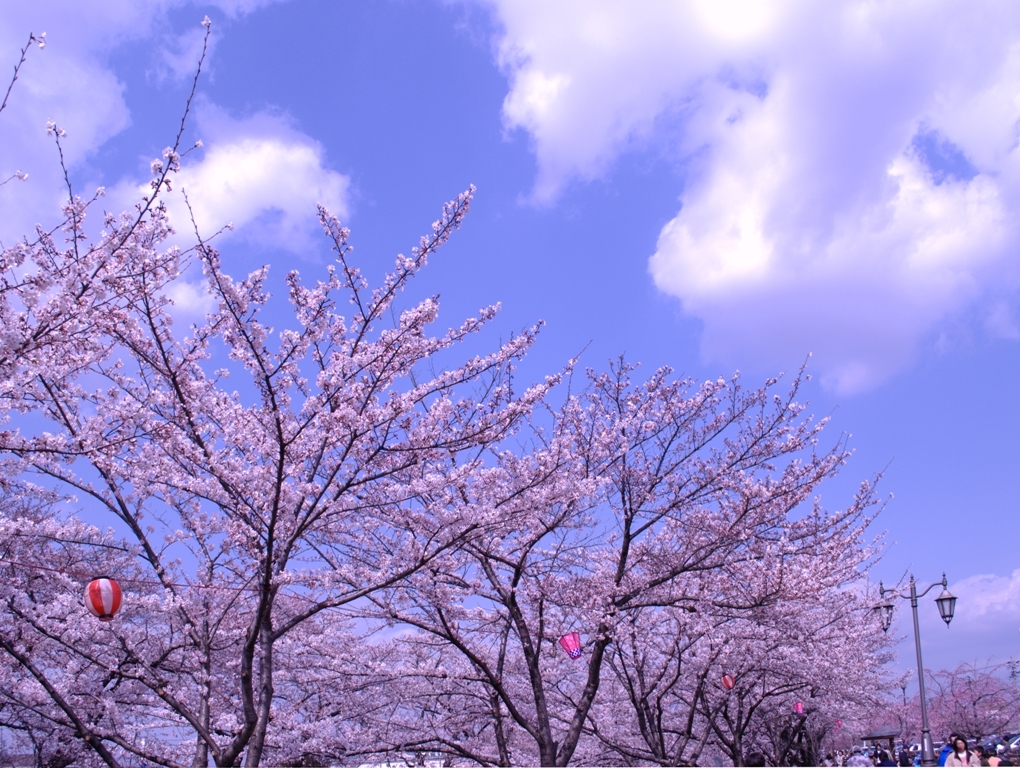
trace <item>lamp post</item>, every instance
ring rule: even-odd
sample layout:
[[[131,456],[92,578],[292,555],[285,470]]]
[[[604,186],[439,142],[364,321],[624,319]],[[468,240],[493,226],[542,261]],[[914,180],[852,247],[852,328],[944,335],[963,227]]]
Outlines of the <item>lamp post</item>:
[[[948,627],[953,617],[957,598],[949,592],[945,572],[941,582],[935,582],[919,593],[913,575],[910,576],[909,592],[905,594],[897,589],[886,590],[880,581],[880,592],[881,602],[872,608],[879,616],[883,630],[888,631],[892,621],[894,606],[887,596],[909,599],[912,608],[915,644],[917,660],[919,689],[922,723],[922,753],[921,764],[927,766],[937,766],[928,721],[918,614],[918,598],[926,595],[931,589],[940,584],[943,588],[936,601],[941,616]]]

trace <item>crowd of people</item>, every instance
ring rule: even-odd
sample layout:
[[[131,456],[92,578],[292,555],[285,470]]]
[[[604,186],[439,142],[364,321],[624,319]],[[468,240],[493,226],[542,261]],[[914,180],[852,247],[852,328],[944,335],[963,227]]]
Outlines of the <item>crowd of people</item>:
[[[872,768],[876,766],[921,766],[921,751],[905,747],[891,753],[883,749],[869,750],[858,745],[851,752],[839,751],[828,753],[821,763],[822,766],[845,766],[849,768]],[[1008,753],[1002,754],[995,750],[987,749],[980,744],[970,745],[964,737],[958,734],[952,734],[938,752],[938,765],[953,768],[957,766],[1002,766],[1003,768],[1016,765],[1009,758]]]

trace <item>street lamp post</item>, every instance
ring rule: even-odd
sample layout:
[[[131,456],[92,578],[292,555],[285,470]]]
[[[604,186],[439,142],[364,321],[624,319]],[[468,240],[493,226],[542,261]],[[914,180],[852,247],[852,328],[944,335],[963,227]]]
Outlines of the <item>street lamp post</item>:
[[[910,576],[909,593],[905,594],[897,589],[885,589],[880,581],[881,602],[873,608],[879,615],[883,630],[888,631],[892,621],[894,606],[886,595],[909,600],[912,608],[922,722],[922,753],[921,764],[927,766],[937,766],[928,721],[918,614],[918,598],[926,595],[931,589],[940,584],[944,588],[936,600],[941,617],[948,626],[953,617],[957,598],[949,592],[945,572],[941,582],[935,582],[919,594],[914,577]]]

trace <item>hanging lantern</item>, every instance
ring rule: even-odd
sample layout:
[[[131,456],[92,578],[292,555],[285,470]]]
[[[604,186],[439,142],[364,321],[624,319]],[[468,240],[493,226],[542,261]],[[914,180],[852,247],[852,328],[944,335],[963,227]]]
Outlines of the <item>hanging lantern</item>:
[[[101,576],[92,580],[85,589],[84,598],[84,603],[87,610],[101,621],[107,622],[112,620],[119,609],[122,601],[122,593],[118,583],[109,577]]]
[[[735,685],[735,681],[733,677],[729,674],[725,674],[722,678],[722,683],[723,687],[727,690],[732,690]]]
[[[562,636],[559,640],[560,644],[568,654],[571,659],[577,659],[581,657],[580,637],[578,632],[572,632]]]
[[[804,706],[802,702],[798,701],[793,705],[794,712],[798,715],[803,715],[804,711]]]

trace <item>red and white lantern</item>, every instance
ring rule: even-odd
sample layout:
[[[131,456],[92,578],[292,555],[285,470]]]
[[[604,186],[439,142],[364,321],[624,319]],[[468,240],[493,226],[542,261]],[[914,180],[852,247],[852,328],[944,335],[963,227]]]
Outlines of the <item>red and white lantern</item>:
[[[101,621],[111,621],[120,607],[122,600],[122,592],[116,581],[107,577],[103,576],[92,580],[85,589],[84,598],[84,603],[87,610]]]
[[[794,707],[794,712],[798,715],[803,715],[804,711],[804,706],[802,702],[799,701],[794,704],[793,709]]]
[[[722,683],[723,687],[727,690],[732,690],[735,685],[735,681],[733,677],[729,674],[725,674],[722,678]]]
[[[581,655],[580,637],[578,632],[572,632],[562,636],[559,640],[560,644],[568,654],[571,659],[579,659]]]

